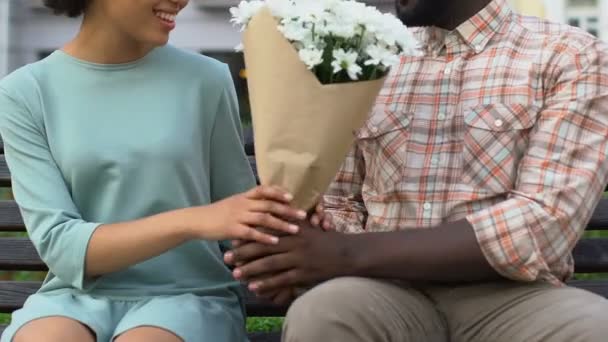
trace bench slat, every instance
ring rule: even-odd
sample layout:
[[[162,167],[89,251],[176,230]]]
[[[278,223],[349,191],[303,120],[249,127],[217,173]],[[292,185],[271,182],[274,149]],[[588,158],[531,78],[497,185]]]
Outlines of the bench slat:
[[[0,270],[46,270],[46,267],[39,257],[37,252],[28,238],[0,238]],[[582,239],[575,248],[573,253],[577,273],[589,273],[608,272],[608,238],[602,238],[598,239]]]
[[[249,333],[248,335],[250,342],[280,342],[281,340],[281,332],[271,332],[269,333]]]
[[[603,198],[598,204],[587,227],[587,230],[608,230],[608,198]]]
[[[26,238],[0,238],[0,270],[39,271],[43,271],[48,270],[46,266],[41,260],[38,254],[30,240]]]
[[[25,231],[23,220],[18,207],[15,201],[7,200],[2,200],[0,203],[0,231],[11,232]]]
[[[10,313],[22,307],[26,299],[40,288],[41,282],[32,282],[0,281],[0,313]]]
[[[7,200],[0,200],[0,232],[23,231],[25,230],[21,214],[15,201]],[[596,209],[587,227],[587,230],[608,230],[608,198],[601,200]]]
[[[29,239],[25,238],[0,238],[0,270],[29,270],[38,271],[47,269],[43,262],[41,261],[37,252]],[[582,239],[577,245],[573,252],[577,273],[589,273],[608,272],[608,238],[601,238],[597,239]]]
[[[5,160],[5,156],[3,155],[4,154],[0,155],[0,187],[10,187],[11,182],[9,170]]]
[[[608,272],[608,238],[600,238],[596,239],[581,239],[573,251],[573,255],[575,260],[575,268],[577,273],[589,273]]]
[[[5,313],[10,313],[22,307],[27,297],[34,293],[40,286],[40,282],[26,282],[0,281],[0,312]],[[285,315],[287,308],[270,305],[263,303],[256,299],[251,295],[247,295],[246,300],[247,314],[251,317],[258,317],[262,316],[271,317],[277,317]],[[608,280],[600,280],[588,281],[575,280],[568,283],[569,285],[584,289],[608,298]]]
[[[27,282],[5,281],[0,281],[0,313],[10,313],[22,307],[28,297],[39,289],[42,283],[38,282]],[[248,316],[255,317],[280,317],[286,315],[287,307],[279,306],[264,302],[256,298],[249,291],[245,290],[247,294],[245,300]]]

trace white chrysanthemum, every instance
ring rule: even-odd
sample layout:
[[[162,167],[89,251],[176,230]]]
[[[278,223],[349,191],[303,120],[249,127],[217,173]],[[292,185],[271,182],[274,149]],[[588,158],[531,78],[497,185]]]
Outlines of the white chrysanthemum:
[[[251,1],[243,1],[236,7],[229,8],[232,18],[230,21],[235,25],[239,25],[242,26],[241,30],[243,30],[248,23],[255,14],[265,5],[264,1],[258,0]]]
[[[308,69],[312,69],[323,62],[323,50],[318,49],[314,47],[308,47],[300,50],[299,55],[300,59],[307,65]]]
[[[290,18],[294,13],[293,8],[293,4],[291,0],[266,0],[266,4],[273,15],[278,18]]]
[[[399,58],[397,54],[390,50],[385,47],[378,45],[371,45],[366,48],[365,52],[370,58],[363,63],[366,65],[382,65],[386,67],[391,67],[399,63]]]
[[[342,71],[342,70],[346,71],[348,75],[351,80],[358,80],[358,76],[362,73],[362,67],[357,64],[357,60],[359,56],[357,52],[350,51],[348,52],[342,49],[338,49],[333,51],[333,57],[334,59],[331,64],[332,65],[334,74]]]
[[[284,20],[278,27],[279,31],[283,34],[285,38],[291,41],[298,42],[305,40],[307,36],[311,35],[310,29],[304,27],[304,22],[297,20]]]

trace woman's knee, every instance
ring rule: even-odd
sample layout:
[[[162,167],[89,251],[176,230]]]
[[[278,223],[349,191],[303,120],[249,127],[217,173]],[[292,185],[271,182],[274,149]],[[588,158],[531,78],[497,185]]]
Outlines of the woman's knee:
[[[113,342],[183,342],[183,340],[175,334],[167,330],[161,328],[144,326],[146,327],[138,327],[127,331],[116,338]]]
[[[47,317],[34,320],[26,324],[17,331],[12,342],[69,342],[73,341],[84,342],[96,342],[95,333],[87,326],[75,320],[64,317]]]

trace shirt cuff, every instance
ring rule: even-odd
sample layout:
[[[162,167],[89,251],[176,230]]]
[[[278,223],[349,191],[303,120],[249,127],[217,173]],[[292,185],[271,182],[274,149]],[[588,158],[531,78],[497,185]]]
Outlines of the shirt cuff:
[[[536,217],[531,211],[530,204],[518,199],[510,199],[496,205],[467,216],[467,220],[472,226],[479,245],[485,257],[491,266],[500,274],[505,277],[516,281],[531,282],[538,280],[540,271],[544,262],[536,245],[535,240],[528,228],[529,224],[525,218]]]

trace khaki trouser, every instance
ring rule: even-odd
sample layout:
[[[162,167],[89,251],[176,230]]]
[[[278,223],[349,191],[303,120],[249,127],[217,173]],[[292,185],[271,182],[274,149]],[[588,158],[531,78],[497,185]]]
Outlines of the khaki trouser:
[[[556,288],[546,284],[523,284],[506,281],[478,285],[413,288],[391,282],[362,278],[346,277],[332,280],[315,287],[296,300],[288,312],[283,333],[283,342],[357,342],[361,341],[396,342],[544,342],[608,342],[608,300],[586,291],[569,287]]]

